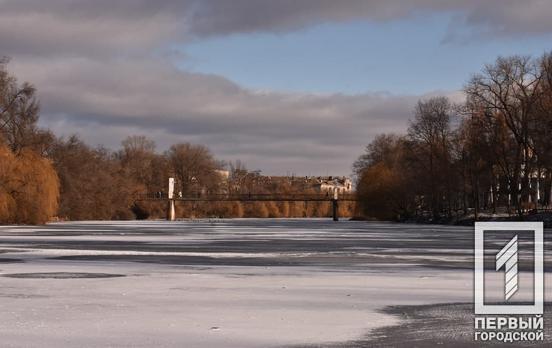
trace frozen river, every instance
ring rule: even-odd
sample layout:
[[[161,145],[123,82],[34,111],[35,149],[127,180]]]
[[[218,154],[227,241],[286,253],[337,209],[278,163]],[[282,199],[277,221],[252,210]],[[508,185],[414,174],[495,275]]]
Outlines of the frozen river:
[[[401,306],[472,302],[473,284],[472,262],[473,228],[465,227],[405,225],[401,224],[318,220],[238,219],[210,221],[75,222],[51,224],[39,227],[21,226],[0,226],[0,309],[0,337],[2,347],[210,347],[369,346],[374,339],[381,339],[384,328],[400,324],[400,318],[390,311],[381,311],[388,306]]]

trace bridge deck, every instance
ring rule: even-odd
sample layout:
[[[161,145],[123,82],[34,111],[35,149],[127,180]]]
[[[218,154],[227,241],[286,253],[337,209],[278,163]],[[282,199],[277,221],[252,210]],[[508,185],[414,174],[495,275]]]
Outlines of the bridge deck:
[[[195,202],[218,202],[222,201],[237,202],[269,201],[278,202],[288,202],[329,201],[333,200],[333,195],[327,194],[283,194],[279,195],[273,194],[227,194],[205,195],[201,195],[191,195],[180,197],[177,196],[172,199],[176,201]],[[153,194],[146,194],[140,195],[135,199],[138,201],[164,201],[168,200],[168,196],[165,193],[159,194]],[[352,194],[343,194],[338,196],[338,201],[357,201],[356,195]]]

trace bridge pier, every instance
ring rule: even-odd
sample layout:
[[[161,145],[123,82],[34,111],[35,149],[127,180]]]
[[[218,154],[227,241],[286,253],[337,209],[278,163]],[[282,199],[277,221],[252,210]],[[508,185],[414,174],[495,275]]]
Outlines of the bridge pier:
[[[167,215],[167,220],[170,221],[175,221],[176,218],[175,213],[175,201],[172,199],[171,198],[168,202]]]
[[[167,220],[170,221],[175,221],[176,216],[175,215],[175,208],[174,191],[175,179],[171,177],[170,179],[169,177],[168,194],[168,201],[167,216]]]
[[[336,189],[334,189],[334,193],[332,201],[332,213],[333,221],[339,221],[339,215],[338,217],[339,212],[338,201],[338,196],[339,192],[336,187]]]

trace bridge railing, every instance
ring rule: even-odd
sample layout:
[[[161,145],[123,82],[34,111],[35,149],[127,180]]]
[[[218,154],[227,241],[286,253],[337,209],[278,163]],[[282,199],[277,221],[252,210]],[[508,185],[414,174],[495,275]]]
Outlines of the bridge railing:
[[[182,196],[174,195],[173,199],[177,201],[255,201],[330,201],[334,199],[334,195],[329,192],[324,192],[320,193],[309,194],[299,193],[284,193],[280,194],[268,193],[240,193],[218,194],[205,194],[197,193],[187,194]],[[164,192],[155,192],[153,193],[146,193],[137,195],[135,200],[168,200],[168,195]],[[353,193],[343,193],[338,195],[338,200],[343,201],[356,201],[356,195]]]

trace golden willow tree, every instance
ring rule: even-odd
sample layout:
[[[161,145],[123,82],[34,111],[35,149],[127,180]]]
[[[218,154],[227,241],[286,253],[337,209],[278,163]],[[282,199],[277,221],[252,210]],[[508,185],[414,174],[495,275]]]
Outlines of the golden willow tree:
[[[20,223],[37,224],[47,222],[57,211],[59,192],[59,183],[57,175],[50,161],[43,156],[46,151],[44,144],[51,135],[47,132],[39,130],[36,126],[39,108],[35,96],[35,90],[33,86],[27,83],[19,85],[15,77],[8,73],[6,67],[8,60],[0,58],[0,223]]]

